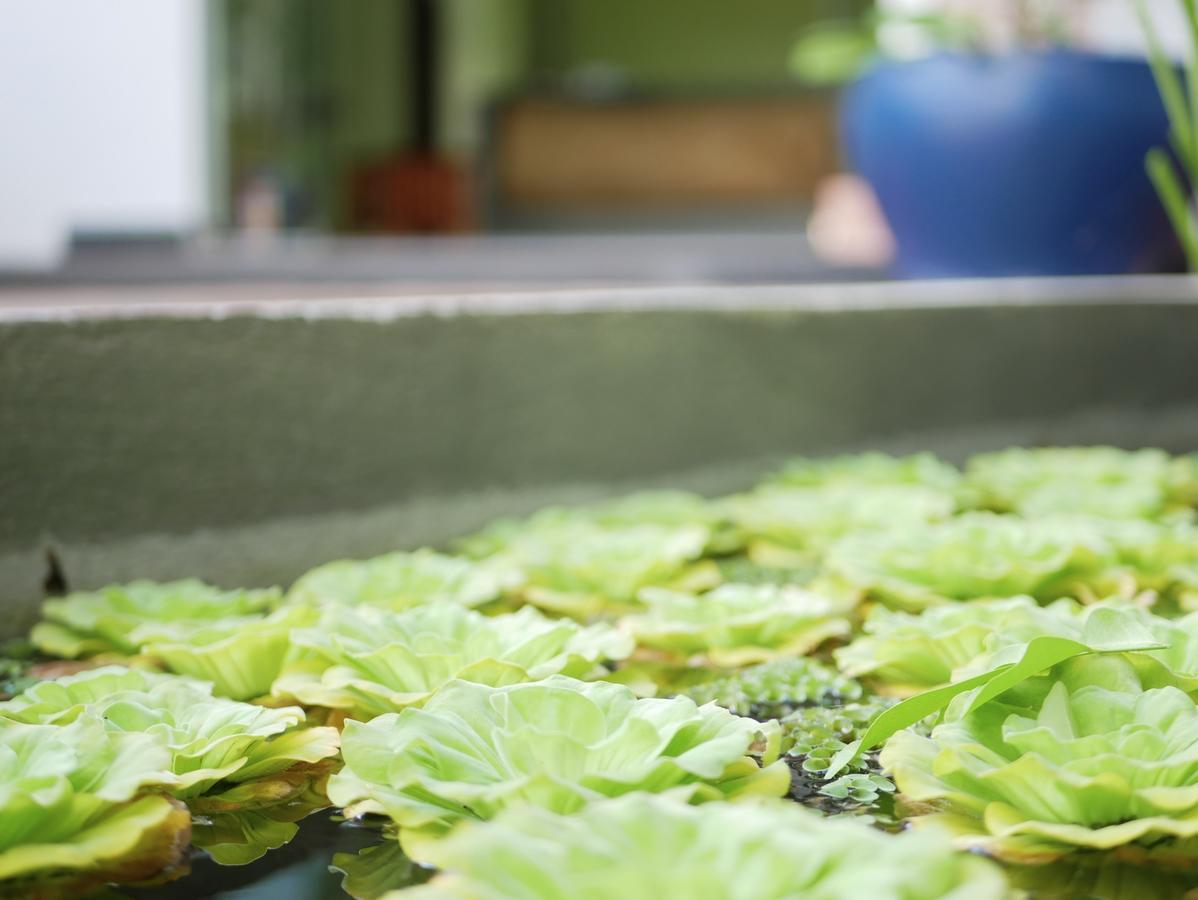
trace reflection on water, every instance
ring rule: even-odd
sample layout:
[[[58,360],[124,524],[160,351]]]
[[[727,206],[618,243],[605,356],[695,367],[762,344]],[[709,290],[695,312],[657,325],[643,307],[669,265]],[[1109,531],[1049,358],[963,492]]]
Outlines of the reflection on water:
[[[130,900],[206,900],[210,898],[236,898],[240,900],[273,900],[284,897],[288,900],[344,900],[347,896],[341,885],[346,874],[330,869],[335,856],[353,858],[359,851],[378,846],[397,845],[377,828],[344,821],[331,812],[320,812],[302,819],[291,841],[246,865],[221,865],[205,853],[197,851],[192,860],[190,873],[178,880],[157,887],[127,888],[103,896],[126,898]]]

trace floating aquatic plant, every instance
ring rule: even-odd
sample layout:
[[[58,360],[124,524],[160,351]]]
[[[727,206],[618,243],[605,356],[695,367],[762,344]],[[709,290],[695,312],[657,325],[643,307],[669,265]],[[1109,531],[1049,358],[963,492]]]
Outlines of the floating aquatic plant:
[[[1173,686],[1145,688],[1134,665],[1119,654],[1078,658],[1056,668],[1049,677],[1025,684],[1022,691],[999,696],[973,708],[961,697],[927,738],[902,730],[888,741],[880,757],[907,800],[932,810],[914,820],[918,824],[936,823],[952,830],[961,846],[975,847],[1004,858],[1025,861],[1052,859],[1078,849],[1106,850],[1136,843],[1160,847],[1162,841],[1184,842],[1198,836],[1198,707],[1187,693]]]
[[[1198,496],[1198,461],[1193,457],[1172,457],[1157,448],[1130,451],[1109,447],[1052,447],[1048,448],[1015,448],[973,456],[966,467],[965,489],[974,505],[999,512],[1011,512],[1029,516],[1081,514],[1126,518],[1157,518],[1173,513],[1191,513]]]
[[[929,834],[887,835],[856,822],[828,820],[791,804],[776,801],[691,807],[665,797],[636,794],[594,803],[571,817],[529,807],[506,811],[494,822],[469,824],[429,851],[430,859],[444,872],[426,885],[389,895],[394,900],[561,900],[612,898],[646,900],[673,897],[751,900],[875,898],[881,900],[1000,900],[1012,895],[1000,870],[986,859],[953,852],[945,841]]]
[[[1029,595],[1043,602],[1077,594],[1080,588],[1101,597],[1117,584],[1118,554],[1101,529],[1084,520],[1029,520],[986,513],[972,513],[944,522],[855,534],[835,544],[827,554],[825,571],[816,588],[848,599],[869,599],[903,610],[920,610],[938,603]]]
[[[169,750],[155,734],[110,731],[98,718],[87,716],[64,726],[29,724],[0,719],[0,890],[27,895],[39,893],[36,883],[22,888],[18,879],[49,878],[61,889],[87,893],[83,888],[112,880],[145,879],[176,863],[187,845],[191,817],[180,804],[153,790],[172,781]]]
[[[551,539],[554,532],[580,525],[615,531],[647,525],[669,529],[698,528],[705,532],[709,550],[725,553],[736,548],[735,540],[721,506],[697,494],[678,490],[654,490],[640,492],[587,504],[568,507],[557,506],[545,508],[524,519],[508,518],[498,519],[479,532],[458,540],[456,545],[469,556],[483,558],[500,554],[516,545],[546,537]]]
[[[921,486],[951,493],[956,490],[961,480],[961,473],[954,467],[929,453],[919,453],[904,457],[896,457],[881,453],[867,452],[859,454],[820,458],[800,457],[790,460],[778,471],[767,477],[766,482],[790,486],[823,487],[838,485],[854,487],[908,485]]]
[[[258,616],[277,606],[281,599],[281,592],[274,588],[263,590],[223,590],[192,579],[164,583],[136,581],[123,585],[112,585],[93,592],[77,592],[58,599],[47,600],[43,605],[44,621],[34,627],[31,637],[35,645],[45,653],[64,658],[88,657],[103,653],[131,655],[140,651],[148,639],[161,637],[163,631],[182,634],[195,627],[206,627],[216,620]]]
[[[556,673],[583,678],[602,673],[601,663],[627,657],[633,649],[632,639],[607,625],[582,626],[569,619],[550,620],[531,608],[490,618],[449,603],[419,607],[397,615],[366,608],[328,610],[317,627],[297,630],[291,635],[296,651],[273,686],[274,695],[310,705],[339,709],[360,720],[424,703],[437,689],[456,679],[498,686],[538,680]]]
[[[366,605],[397,611],[425,604],[451,603],[467,607],[477,607],[500,598],[502,594],[518,585],[522,577],[517,570],[485,562],[477,562],[424,549],[411,552],[397,552],[365,560],[338,560],[318,567],[301,576],[286,594],[288,602],[319,606]]]
[[[748,493],[730,497],[725,502],[731,520],[744,537],[750,559],[762,565],[781,567],[803,567],[811,564],[837,539],[854,532],[905,528],[947,518],[954,510],[955,500],[949,493],[920,485],[906,484],[859,484],[834,482],[825,486],[784,486],[766,485]]]
[[[649,524],[610,529],[587,522],[569,520],[555,528],[536,531],[514,538],[497,560],[522,570],[528,580],[520,594],[526,601],[550,611],[584,618],[637,608],[637,594],[645,587],[667,587],[699,590],[714,586],[720,579],[718,568],[709,561],[701,561],[710,533],[704,528],[696,526],[670,527]]]
[[[367,723],[347,722],[343,738],[344,769],[329,780],[329,798],[352,814],[383,813],[399,824],[405,849],[411,852],[466,818],[488,819],[507,807],[526,802],[564,813],[576,811],[595,799],[638,791],[671,791],[694,802],[732,798],[750,794],[783,795],[789,779],[777,756],[777,725],[740,718],[717,706],[699,707],[688,698],[637,699],[630,690],[618,685],[553,676],[540,682],[498,688],[458,681],[443,688],[422,707],[382,716]]]
[[[849,623],[826,598],[797,587],[725,584],[702,596],[660,589],[645,589],[639,596],[647,609],[622,619],[620,627],[632,635],[639,647],[650,649],[680,663],[702,658],[719,667],[733,667],[808,653],[829,639],[849,633]]]
[[[1042,634],[1080,634],[1083,606],[1066,598],[1044,607],[1028,597],[935,605],[915,614],[875,606],[863,623],[863,634],[848,645],[833,652],[841,671],[854,678],[866,677],[887,694],[906,696],[952,681],[954,674],[1003,646],[1024,642]]]
[[[226,793],[234,785],[240,786],[227,797],[207,798],[208,807],[225,809],[256,805],[260,797],[271,803],[279,798],[275,778],[299,766],[308,766],[337,757],[338,733],[331,727],[304,727],[304,712],[297,707],[269,708],[212,696],[211,685],[180,677],[111,666],[39,683],[13,699],[0,704],[0,720],[62,725],[87,716],[97,717],[110,731],[158,737],[170,752],[170,770],[175,776],[168,789],[175,796],[189,801],[196,808],[206,808],[196,800],[219,784]]]
[[[68,658],[114,655],[120,657],[139,655],[143,662],[213,683],[219,695],[245,700],[267,693],[282,663],[291,629],[310,621],[314,613],[302,608],[285,608],[263,615],[281,601],[278,589],[225,591],[193,580],[164,583],[141,581],[47,601],[42,608],[46,620],[33,628],[32,640],[44,652]]]

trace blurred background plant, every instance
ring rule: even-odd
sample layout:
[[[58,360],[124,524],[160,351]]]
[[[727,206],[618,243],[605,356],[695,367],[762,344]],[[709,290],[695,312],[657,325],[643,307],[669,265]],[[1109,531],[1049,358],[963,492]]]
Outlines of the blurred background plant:
[[[1191,50],[1180,75],[1166,49],[1156,26],[1143,0],[1137,0],[1136,9],[1149,46],[1150,63],[1169,118],[1171,155],[1165,148],[1155,148],[1149,152],[1146,162],[1148,171],[1185,253],[1190,270],[1198,273],[1198,212],[1195,208],[1193,194],[1198,182],[1198,4],[1193,0],[1180,0],[1191,40]]]
[[[26,89],[5,99],[6,163],[0,171],[0,274],[60,268],[74,280],[241,275],[247,257],[269,278],[317,270],[310,240],[349,276],[434,281],[470,267],[435,265],[440,256],[358,239],[418,235],[585,236],[588,245],[550,265],[533,244],[519,266],[509,241],[501,254],[513,280],[789,281],[912,275],[1058,274],[1173,270],[1182,260],[1141,163],[1148,148],[1166,143],[1169,124],[1154,98],[1132,0],[812,0],[745,0],[734,7],[719,0],[368,0],[346,5],[304,0],[112,0],[102,14],[63,0],[48,0],[0,12],[0,77]],[[1144,0],[1165,60],[1188,53],[1193,30],[1178,0]],[[1153,179],[1166,190],[1175,223],[1186,199],[1188,128],[1173,115],[1179,172],[1154,155]],[[604,251],[595,235],[632,237]],[[478,253],[483,244],[458,241],[454,252]],[[905,134],[895,121],[919,125],[920,134]],[[493,280],[496,265],[478,265]]]

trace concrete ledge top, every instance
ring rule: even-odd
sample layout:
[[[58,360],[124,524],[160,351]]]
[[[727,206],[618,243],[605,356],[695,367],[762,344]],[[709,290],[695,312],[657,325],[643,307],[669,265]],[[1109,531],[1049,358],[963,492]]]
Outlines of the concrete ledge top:
[[[542,285],[521,290],[485,290],[424,287],[425,293],[383,284],[207,284],[28,290],[0,295],[0,324],[135,319],[218,320],[237,317],[264,319],[389,321],[417,317],[494,316],[659,311],[803,311],[822,312],[998,306],[1121,305],[1198,305],[1198,276],[1130,276],[1126,277],[1032,278],[740,286],[625,286],[548,288]]]

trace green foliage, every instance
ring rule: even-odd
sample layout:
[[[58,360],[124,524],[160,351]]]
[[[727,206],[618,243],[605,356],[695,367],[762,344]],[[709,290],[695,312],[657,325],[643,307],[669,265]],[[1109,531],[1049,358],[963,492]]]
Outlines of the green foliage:
[[[105,881],[127,873],[146,877],[175,862],[179,851],[178,836],[188,828],[188,816],[162,795],[141,796],[148,788],[171,783],[170,754],[162,742],[152,734],[114,732],[95,717],[82,717],[66,726],[37,725],[0,720],[0,888],[8,887],[10,879],[75,872]]]
[[[882,762],[909,801],[933,805],[936,810],[916,823],[934,822],[951,829],[962,846],[975,847],[1005,858],[1026,861],[1051,859],[1078,849],[1105,850],[1129,844],[1159,845],[1162,840],[1191,840],[1198,834],[1198,708],[1186,693],[1172,686],[1145,688],[1133,663],[1119,655],[1081,657],[1056,668],[1049,677],[1027,684],[1023,691],[990,698],[981,704],[957,701],[929,738],[899,731],[883,749]]]
[[[846,486],[850,487],[919,486],[950,493],[957,489],[961,480],[961,472],[928,452],[902,457],[895,457],[885,454],[871,452],[825,458],[797,457],[788,461],[779,471],[767,477],[765,483],[801,487]]]
[[[1045,608],[1029,597],[936,605],[915,614],[875,607],[864,622],[863,635],[833,654],[842,672],[854,678],[867,677],[886,693],[905,697],[954,680],[954,674],[974,665],[1001,647],[1027,641],[1039,635],[1055,634],[1069,636],[1080,635],[1086,610],[1074,600],[1063,599]]]
[[[238,700],[249,700],[267,695],[280,672],[289,649],[291,635],[295,629],[311,624],[317,615],[311,608],[283,607],[265,618],[226,618],[188,628],[171,626],[148,636],[141,648],[145,658],[169,671],[212,683],[216,694]]]
[[[47,600],[43,606],[44,621],[34,627],[31,638],[37,648],[51,655],[68,658],[90,657],[102,653],[135,654],[149,641],[186,633],[189,629],[207,627],[214,621],[247,618],[261,615],[278,605],[282,596],[278,589],[256,590],[224,590],[191,579],[164,583],[137,581],[124,585],[111,585],[98,591],[73,593],[63,598]]]
[[[713,702],[739,715],[764,720],[784,716],[806,706],[837,706],[860,699],[863,691],[859,683],[843,676],[830,667],[808,658],[777,660],[720,675],[687,688],[684,693],[700,704]]]
[[[732,667],[809,653],[830,638],[848,634],[849,623],[826,598],[795,587],[725,584],[702,596],[659,589],[646,589],[639,595],[647,610],[621,619],[621,628],[631,634],[638,646],[657,651],[678,662],[705,660],[719,667]]]
[[[212,682],[218,694],[236,699],[249,699],[267,693],[287,651],[289,630],[309,621],[313,613],[301,608],[284,608],[263,616],[281,601],[279,589],[226,591],[192,580],[163,583],[140,581],[45,602],[42,610],[46,620],[33,628],[32,640],[43,652],[67,658],[90,657],[102,654],[125,656],[139,654],[170,671]]]
[[[521,579],[518,571],[488,563],[481,563],[424,549],[412,552],[398,552],[366,560],[339,560],[317,567],[299,578],[287,593],[287,602],[319,606],[334,605],[366,605],[397,611],[429,603],[452,603],[467,607],[476,607],[498,599],[504,593],[516,587]]]
[[[112,666],[99,668],[35,685],[13,699],[0,704],[0,720],[60,726],[84,717],[96,717],[111,732],[152,735],[170,751],[170,769],[175,777],[166,785],[174,796],[189,800],[211,792],[217,786],[256,784],[238,789],[230,806],[253,806],[258,795],[273,797],[274,784],[269,780],[299,765],[312,764],[337,756],[339,740],[335,728],[303,728],[304,712],[297,707],[272,709],[212,696],[211,685],[183,678]]]
[[[981,508],[1030,516],[1081,514],[1125,518],[1155,518],[1178,513],[1192,514],[1192,506],[1198,498],[1198,468],[1193,457],[1173,458],[1159,449],[1127,451],[1111,447],[1051,447],[1047,448],[1013,448],[972,457],[967,466],[964,488],[972,503]]]
[[[834,480],[825,485],[807,486],[765,485],[745,494],[730,497],[725,502],[730,517],[748,547],[749,558],[761,565],[783,568],[809,566],[838,539],[852,533],[912,527],[945,519],[953,513],[956,499],[949,493],[917,484],[862,484]]]
[[[436,690],[455,679],[496,686],[536,680],[558,673],[584,678],[604,673],[601,663],[626,658],[633,649],[632,639],[606,625],[582,626],[568,619],[549,620],[530,607],[508,615],[487,617],[453,604],[432,604],[396,614],[368,608],[328,610],[317,626],[292,632],[292,642],[296,650],[272,688],[275,697],[292,698],[306,705],[340,709],[360,720],[424,703]]]
[[[501,554],[517,545],[536,541],[538,537],[551,538],[555,532],[581,525],[612,531],[648,525],[666,529],[701,529],[706,532],[709,549],[718,552],[728,552],[735,549],[728,533],[728,524],[719,505],[696,494],[677,490],[644,491],[580,506],[544,508],[526,519],[505,518],[494,521],[481,531],[458,540],[456,545],[470,557],[485,558]]]
[[[696,802],[759,794],[779,796],[787,790],[786,766],[776,762],[777,726],[737,717],[716,706],[697,707],[689,698],[637,699],[627,688],[602,682],[588,683],[553,675],[541,682],[496,688],[459,681],[446,686],[421,707],[378,717],[368,723],[348,722],[343,735],[344,769],[329,780],[329,798],[352,814],[383,813],[399,824],[405,850],[421,862],[424,845],[464,818],[488,819],[516,803],[529,803],[562,813],[575,812],[593,800],[638,791],[670,791]],[[763,769],[750,754],[762,754]]]
[[[648,524],[611,529],[585,521],[567,520],[552,528],[539,529],[513,536],[503,553],[492,558],[521,570],[528,580],[520,596],[530,603],[552,612],[585,618],[637,608],[637,596],[643,588],[656,586],[699,590],[718,584],[719,572],[713,563],[700,561],[711,534],[701,526],[672,527]]]
[[[1136,0],[1136,8],[1149,45],[1149,59],[1169,120],[1172,155],[1161,147],[1150,151],[1146,159],[1146,167],[1187,258],[1191,272],[1198,272],[1198,216],[1193,209],[1193,194],[1198,182],[1198,5],[1192,0],[1180,0],[1187,23],[1191,46],[1183,77],[1179,74],[1172,60],[1164,50],[1143,0]]]
[[[878,601],[895,608],[915,611],[944,602],[1028,595],[1045,602],[1084,591],[1101,596],[1119,585],[1119,555],[1100,527],[1088,520],[1027,520],[988,513],[970,513],[945,522],[851,535],[833,546],[827,555],[825,573],[813,587],[835,596]]]
[[[827,820],[796,806],[775,801],[690,807],[664,797],[637,794],[593,804],[571,817],[529,807],[507,811],[493,822],[468,825],[431,850],[431,858],[444,872],[427,885],[391,895],[396,900],[659,900],[668,896],[698,900],[779,900],[783,898],[903,900],[1000,900],[1011,895],[999,870],[985,859],[953,853],[942,840],[930,835],[886,835],[857,822]]]

